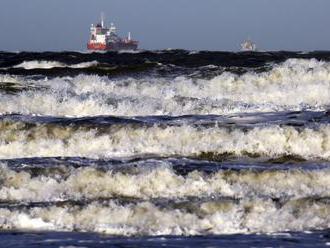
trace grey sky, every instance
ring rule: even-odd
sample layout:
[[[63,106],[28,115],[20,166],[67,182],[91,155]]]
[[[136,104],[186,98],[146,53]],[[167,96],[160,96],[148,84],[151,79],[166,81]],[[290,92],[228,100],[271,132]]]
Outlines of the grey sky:
[[[27,50],[41,51],[46,50],[84,50],[88,37],[90,24],[97,21],[101,11],[105,12],[108,22],[114,22],[122,35],[126,35],[127,31],[131,31],[134,38],[140,40],[142,48],[149,49],[180,48],[195,50],[237,50],[241,41],[249,37],[255,41],[261,49],[268,50],[330,50],[330,0],[0,0],[0,50],[18,51]]]

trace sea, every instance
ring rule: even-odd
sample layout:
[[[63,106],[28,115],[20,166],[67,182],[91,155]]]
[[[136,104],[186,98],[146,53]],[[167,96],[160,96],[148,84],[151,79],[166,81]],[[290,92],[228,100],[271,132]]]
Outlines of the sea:
[[[90,247],[330,247],[330,52],[323,51],[307,52],[222,52],[171,50],[162,51],[84,52],[0,52],[0,247],[56,247],[61,248]]]

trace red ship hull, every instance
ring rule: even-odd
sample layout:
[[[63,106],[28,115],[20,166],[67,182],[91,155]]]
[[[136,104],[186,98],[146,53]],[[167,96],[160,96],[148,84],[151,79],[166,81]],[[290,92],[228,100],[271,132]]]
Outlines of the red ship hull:
[[[99,43],[88,43],[87,46],[88,49],[91,50],[107,50],[107,45]]]
[[[136,50],[138,46],[138,43],[136,42],[132,42],[126,43],[123,42],[119,43],[108,44],[98,43],[89,43],[87,44],[87,48],[88,50],[101,51],[111,51],[130,50]]]

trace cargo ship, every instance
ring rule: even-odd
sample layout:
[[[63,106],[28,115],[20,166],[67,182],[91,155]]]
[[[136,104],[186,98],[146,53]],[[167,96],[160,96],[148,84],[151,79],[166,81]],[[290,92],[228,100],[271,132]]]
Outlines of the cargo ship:
[[[117,35],[117,30],[114,24],[112,22],[109,28],[104,24],[104,18],[101,14],[101,22],[95,25],[93,23],[90,28],[90,37],[87,46],[87,50],[100,51],[111,51],[132,50],[136,50],[138,47],[138,41],[132,39],[129,31],[127,38],[122,38]]]

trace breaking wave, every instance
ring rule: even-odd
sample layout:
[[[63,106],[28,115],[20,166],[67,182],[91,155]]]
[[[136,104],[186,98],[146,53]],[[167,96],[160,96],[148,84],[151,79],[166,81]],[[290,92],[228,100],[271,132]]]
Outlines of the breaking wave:
[[[0,209],[0,229],[5,230],[37,230],[60,231],[81,231],[98,232],[116,235],[204,235],[263,232],[299,231],[329,228],[330,217],[330,207],[328,199],[310,199],[287,200],[281,203],[268,199],[244,200],[240,201],[230,200],[189,201],[170,204],[163,206],[150,202],[142,202],[121,204],[117,201],[93,202],[87,205],[65,203],[42,207],[43,206],[21,207],[17,206]]]
[[[210,159],[223,155],[235,157],[260,157],[273,158],[290,155],[308,159],[317,159],[330,160],[330,125],[326,124],[315,125],[314,127],[305,127],[297,128],[289,126],[270,125],[245,129],[220,127],[216,124],[212,127],[206,127],[190,125],[168,126],[154,125],[150,126],[140,125],[112,125],[107,127],[67,126],[48,124],[32,124],[20,122],[5,121],[0,122],[0,158],[35,157],[52,157],[61,156],[72,157],[76,156],[93,158],[139,156],[150,154],[157,154],[161,156],[173,156],[177,155],[197,157],[199,156]]]
[[[1,184],[0,197],[0,230],[67,231],[83,231],[105,233],[113,235],[208,235],[238,233],[301,231],[329,228],[329,190],[330,168],[306,170],[292,168],[288,170],[254,170],[249,168],[240,170],[219,170],[209,174],[194,170],[185,175],[178,174],[169,161],[149,159],[137,162],[131,162],[120,166],[110,163],[101,167],[76,167],[61,165],[56,167],[39,165],[10,168],[4,161],[0,167],[0,180]]]
[[[127,116],[162,115],[217,114],[217,115],[246,112],[298,111],[305,110],[323,111],[328,109],[330,105],[330,63],[314,60],[290,59],[279,65],[275,65],[270,71],[261,73],[249,72],[242,75],[238,75],[231,73],[224,73],[211,79],[197,79],[181,76],[174,79],[158,77],[127,78],[111,79],[104,77],[79,75],[81,76],[38,80],[26,80],[22,78],[21,84],[31,84],[43,88],[37,92],[35,89],[21,92],[14,95],[2,94],[0,108],[0,113],[14,113],[61,116],[84,116],[107,115]]]
[[[96,61],[79,63],[77,64],[70,65],[63,63],[55,61],[25,61],[13,67],[14,68],[23,68],[27,70],[36,69],[43,69],[62,68],[66,67],[71,68],[86,68],[98,65],[98,62]]]
[[[11,169],[3,162],[0,168],[0,177],[1,181],[0,202],[44,202],[65,201],[69,200],[76,201],[105,199],[116,198],[114,197],[146,200],[151,199],[184,199],[197,196],[201,199],[230,197],[236,199],[258,198],[263,197],[275,199],[295,199],[313,197],[330,197],[330,187],[329,183],[330,177],[330,172],[329,168],[314,170],[292,169],[288,170],[259,170],[243,169],[238,171],[230,170],[219,170],[210,174],[194,170],[184,175],[178,174],[176,170],[172,168],[172,162],[151,159],[138,162],[127,163],[122,166],[113,165],[109,162],[106,167],[82,167],[76,168],[62,165],[55,167],[28,167],[18,170]]]

